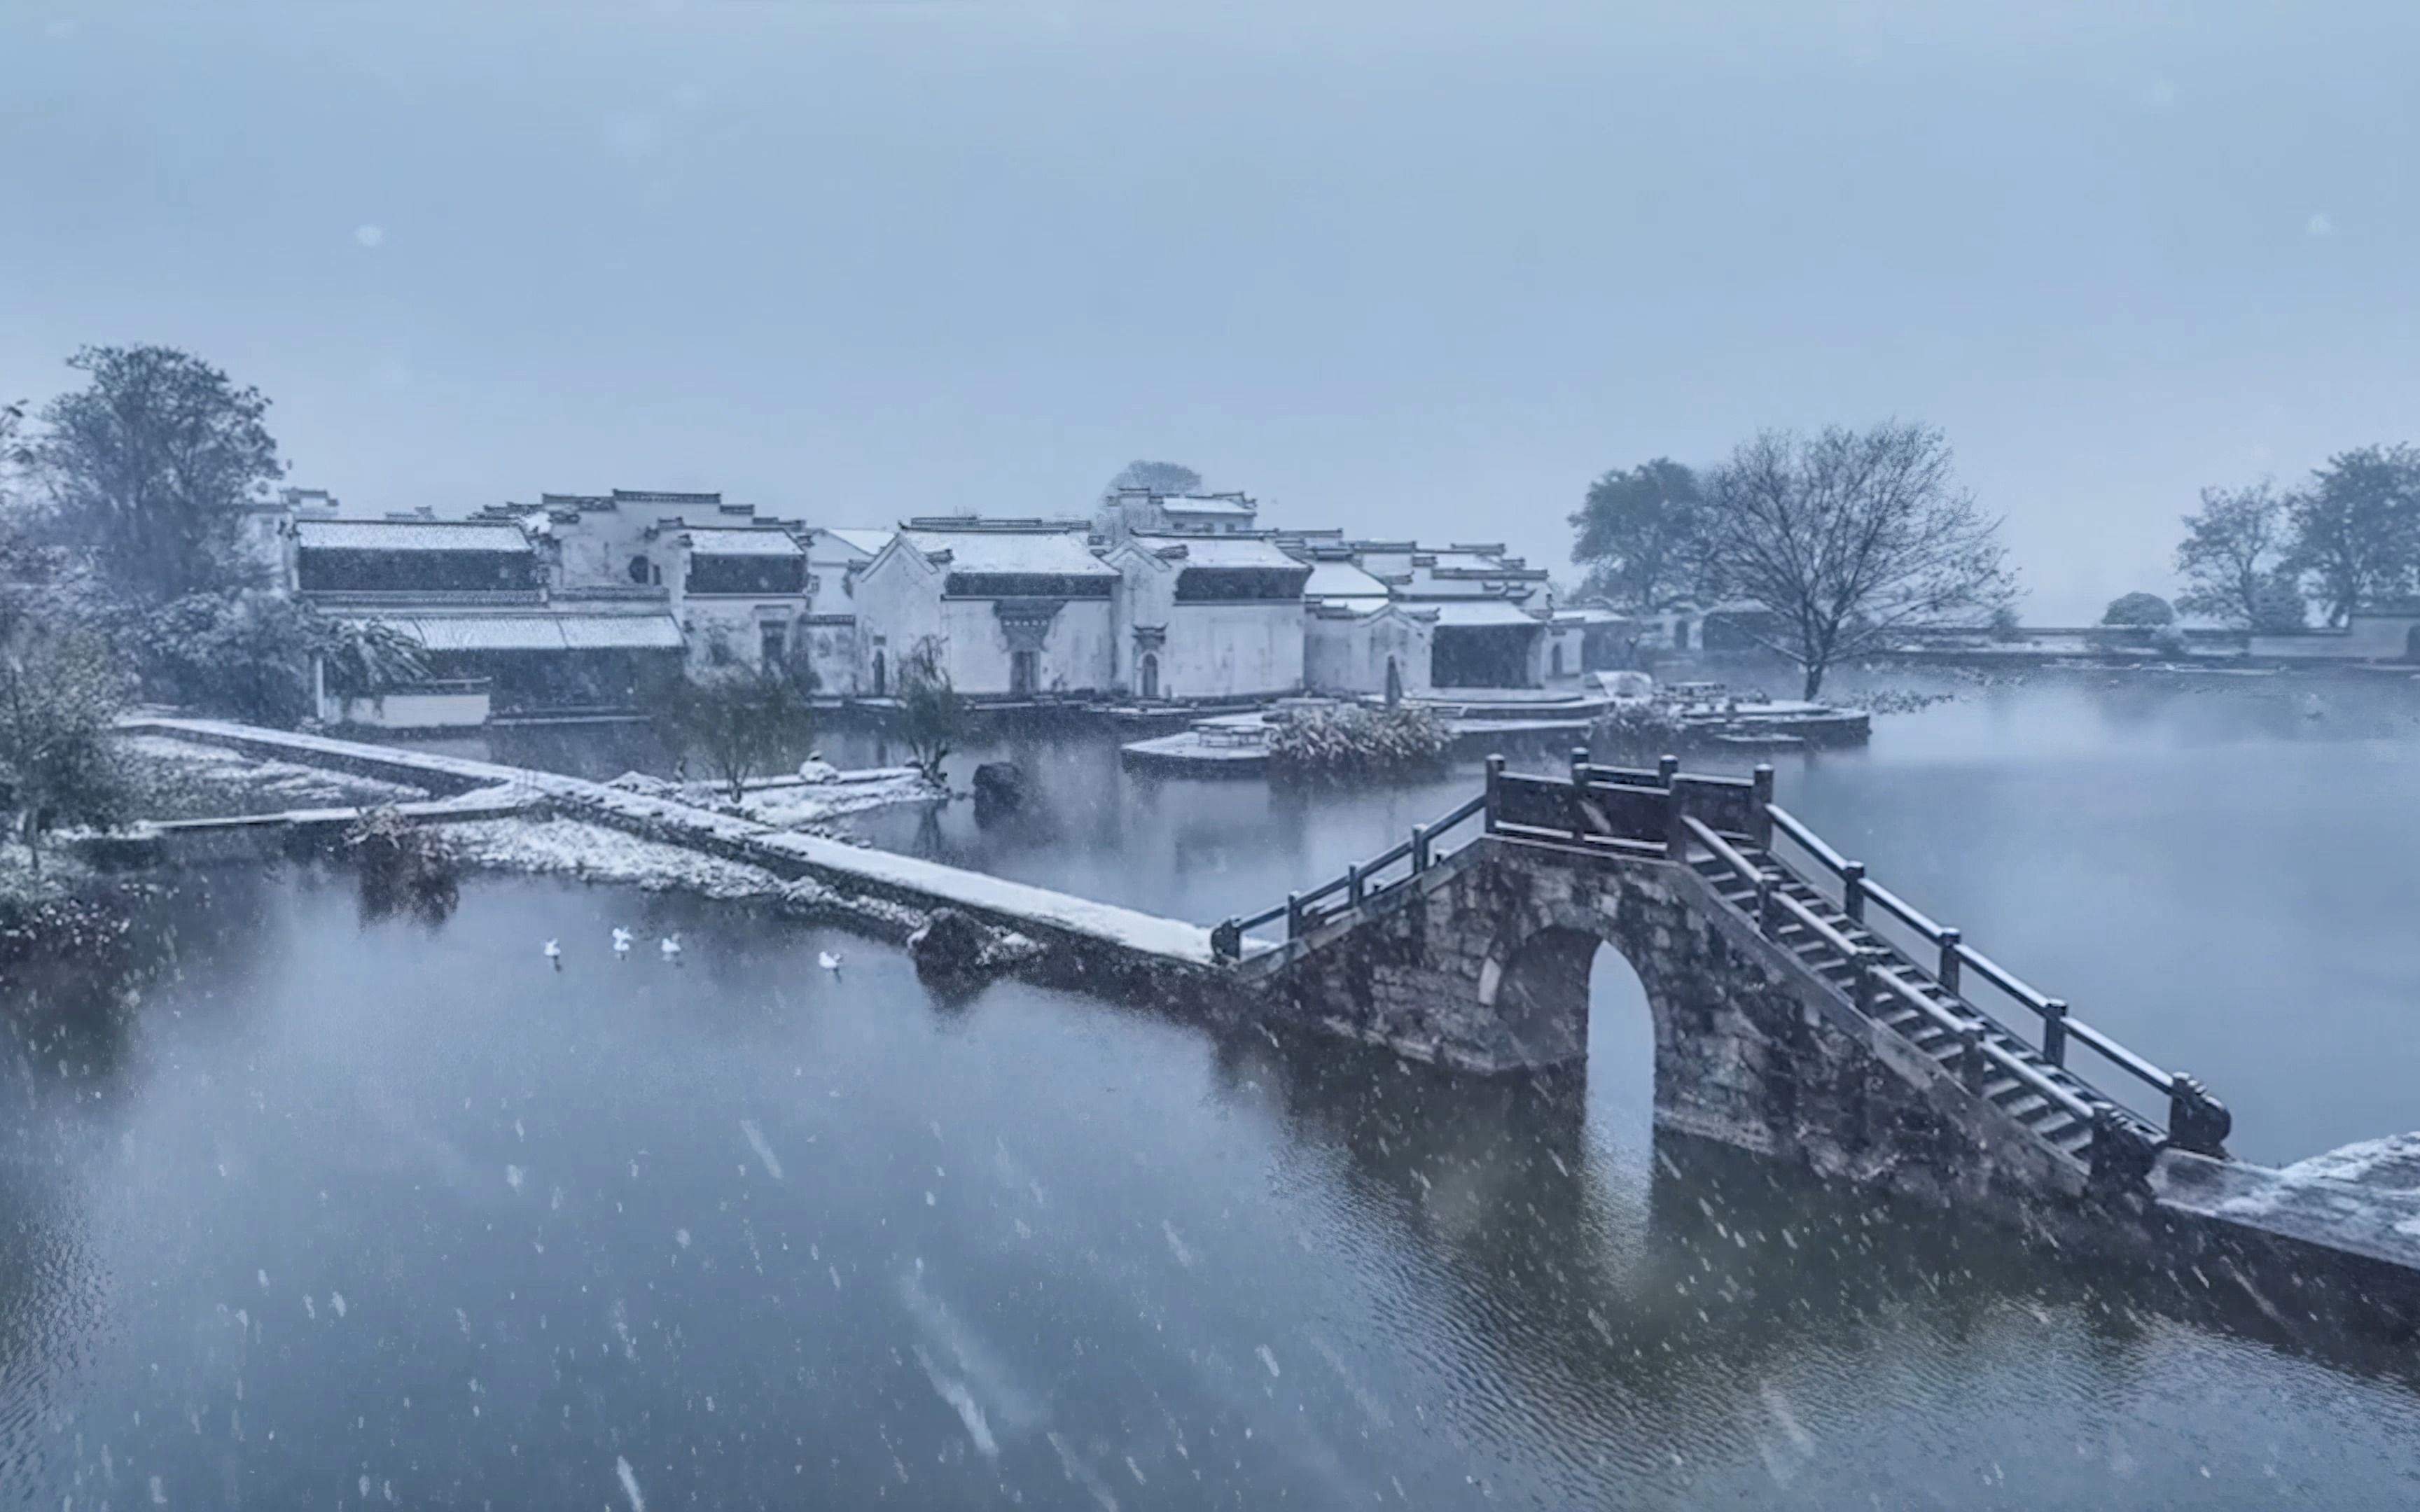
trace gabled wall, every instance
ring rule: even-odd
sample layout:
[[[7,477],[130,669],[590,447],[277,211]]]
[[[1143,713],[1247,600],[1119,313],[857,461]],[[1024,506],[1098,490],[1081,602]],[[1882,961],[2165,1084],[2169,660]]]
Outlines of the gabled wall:
[[[1405,696],[1422,695],[1431,690],[1432,625],[1427,622],[1389,607],[1357,616],[1312,611],[1305,616],[1305,683],[1310,691],[1333,694],[1383,696],[1387,687],[1386,669],[1390,656],[1396,662]]]

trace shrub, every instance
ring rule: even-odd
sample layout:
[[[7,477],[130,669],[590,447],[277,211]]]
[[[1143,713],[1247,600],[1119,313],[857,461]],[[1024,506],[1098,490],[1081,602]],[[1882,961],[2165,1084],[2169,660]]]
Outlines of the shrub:
[[[2125,594],[2107,607],[2102,624],[2106,626],[2153,627],[2170,625],[2175,617],[2173,609],[2165,599],[2146,592]]]
[[[196,593],[147,609],[125,609],[111,616],[112,636],[151,699],[232,716],[248,722],[289,727],[317,713],[311,677],[312,658],[324,657],[331,692],[370,698],[427,675],[424,656],[417,644],[389,625],[335,621],[308,605],[258,591],[227,594]]]
[[[1637,702],[1619,704],[1592,721],[1590,743],[1606,749],[1619,758],[1637,759],[1659,755],[1675,748],[1682,733],[1681,723],[1668,708],[1652,702]]]
[[[1433,768],[1446,762],[1453,738],[1448,722],[1427,707],[1402,705],[1379,708],[1350,704],[1342,708],[1300,714],[1277,726],[1269,744],[1271,767],[1290,773],[1344,776],[1377,775]]]
[[[61,825],[111,825],[121,819],[129,788],[114,743],[115,724],[123,703],[124,683],[101,642],[76,631],[53,631],[24,621],[0,645],[0,805],[38,873],[43,833]]]
[[[380,918],[406,903],[426,914],[441,917],[451,909],[458,892],[458,861],[450,845],[436,831],[414,824],[391,807],[365,810],[347,830],[341,844],[358,868],[364,913]]]

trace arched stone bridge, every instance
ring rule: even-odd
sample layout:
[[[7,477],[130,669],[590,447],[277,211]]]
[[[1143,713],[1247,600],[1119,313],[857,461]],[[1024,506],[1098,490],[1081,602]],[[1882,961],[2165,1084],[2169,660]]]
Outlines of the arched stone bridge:
[[[2224,1158],[2229,1115],[2189,1076],[2163,1071],[2069,1012],[1865,874],[1775,803],[1769,766],[1744,779],[1598,766],[1576,751],[1568,777],[1516,776],[1492,759],[1482,795],[1371,862],[1255,918],[1231,920],[1215,933],[1215,949],[1268,1012],[1481,1073],[1552,1067],[1586,1055],[1589,974],[1600,943],[1612,946],[1638,975],[1653,1021],[1656,1123],[1854,1180],[1939,1190],[2010,1183],[2038,1194],[2136,1189],[2163,1148]],[[2149,1094],[2123,1103],[2085,1078],[2074,1053],[2090,1051],[2093,1072],[2140,1083]]]

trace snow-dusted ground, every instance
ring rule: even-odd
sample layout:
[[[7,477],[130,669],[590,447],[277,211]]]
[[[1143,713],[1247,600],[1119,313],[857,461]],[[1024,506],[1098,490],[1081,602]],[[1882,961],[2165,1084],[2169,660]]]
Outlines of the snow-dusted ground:
[[[426,790],[395,782],[284,762],[254,758],[227,748],[153,734],[122,735],[119,749],[151,773],[163,807],[176,808],[179,813],[147,813],[146,817],[159,818],[269,811],[342,804],[390,803],[427,797]]]
[[[480,868],[570,876],[592,882],[635,886],[649,890],[682,890],[722,899],[776,897],[784,892],[784,882],[768,871],[569,818],[514,818],[467,822],[447,826],[442,833],[451,849],[467,864]]]
[[[2376,1190],[2420,1192],[2420,1131],[2358,1142],[2284,1166],[2278,1174],[2290,1181],[2327,1180],[2357,1183]]]
[[[802,781],[793,777],[749,783],[744,799],[735,808],[721,783],[693,780],[682,784],[630,772],[603,784],[609,788],[661,798],[743,818],[778,829],[800,829],[822,825],[842,817],[896,804],[940,801],[945,795],[908,768],[879,768],[858,772],[837,772],[825,766],[819,780]]]
[[[678,796],[491,764],[210,720],[152,717],[139,721],[152,732],[180,732],[245,748],[362,764],[376,761],[423,771],[471,786],[501,785],[612,816],[621,828],[695,837],[700,846],[752,850],[776,857],[774,864],[830,879],[790,884],[783,898],[888,923],[893,913],[921,922],[920,912],[884,900],[915,897],[928,907],[954,905],[994,919],[1015,920],[1099,941],[1126,951],[1197,964],[1211,963],[1210,930],[1202,926],[908,856],[868,849],[798,829],[772,828],[741,816],[714,813]]]
[[[2278,1168],[2168,1155],[2155,1168],[2152,1186],[2165,1203],[2185,1211],[2420,1269],[2420,1131],[2359,1142]]]
[[[847,893],[807,878],[788,882],[769,871],[577,819],[557,817],[478,820],[448,825],[442,832],[451,852],[466,865],[489,870],[566,876],[592,883],[631,886],[649,891],[684,891],[720,900],[769,902],[789,914],[854,923],[884,937],[901,938],[926,920],[923,910],[883,900]]]

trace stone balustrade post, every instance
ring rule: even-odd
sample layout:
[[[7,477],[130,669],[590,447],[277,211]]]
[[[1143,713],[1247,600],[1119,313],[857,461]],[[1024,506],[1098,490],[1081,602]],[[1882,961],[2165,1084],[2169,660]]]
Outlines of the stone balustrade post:
[[[1968,1091],[1980,1095],[1986,1077],[1987,1061],[1983,1049],[1983,1032],[1980,1025],[1969,1022],[1958,1031],[1961,1043],[1960,1074],[1962,1083]]]

